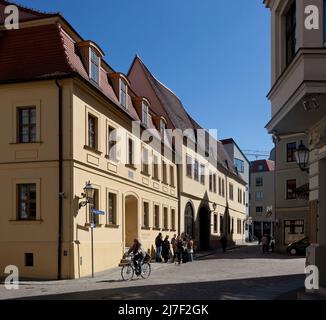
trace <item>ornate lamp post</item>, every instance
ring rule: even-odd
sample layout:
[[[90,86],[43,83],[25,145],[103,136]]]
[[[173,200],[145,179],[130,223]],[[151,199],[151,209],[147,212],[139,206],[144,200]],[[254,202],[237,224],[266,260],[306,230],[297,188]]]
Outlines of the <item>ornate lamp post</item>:
[[[295,152],[295,155],[296,161],[299,167],[302,171],[309,172],[309,155],[310,151],[309,150],[303,143],[303,141],[302,140],[298,148]]]

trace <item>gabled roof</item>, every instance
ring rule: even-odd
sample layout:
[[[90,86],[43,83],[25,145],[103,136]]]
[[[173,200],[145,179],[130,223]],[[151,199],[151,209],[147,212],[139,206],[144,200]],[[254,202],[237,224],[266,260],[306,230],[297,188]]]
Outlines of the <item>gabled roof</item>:
[[[221,142],[223,145],[234,144],[234,145],[239,151],[247,162],[249,165],[250,163],[250,162],[242,150],[238,145],[234,139],[233,138],[229,138],[227,139],[222,139]]]
[[[275,162],[270,160],[267,160],[263,159],[265,160],[260,160],[252,161],[251,164],[251,171],[252,173],[263,172],[270,172],[275,170]],[[261,165],[263,169],[261,170],[259,170],[259,168]]]
[[[128,73],[128,77],[131,73],[135,63],[139,63],[146,78],[149,82],[152,88],[161,104],[161,106],[156,104],[151,106],[155,111],[155,112],[169,118],[171,122],[172,129],[180,129],[183,131],[187,129],[197,130],[198,129],[206,130],[196,122],[188,113],[180,100],[174,92],[158,80],[149,70],[140,58],[139,56],[136,56],[133,61]],[[237,173],[232,160],[231,159],[224,148],[223,144],[220,141],[216,140],[210,147],[209,154],[210,155],[209,160],[213,165],[222,168],[238,179],[239,181],[244,182]],[[204,155],[204,147],[197,144],[197,151],[200,149]],[[195,131],[192,138],[195,143],[196,141]]]
[[[23,22],[41,18],[45,18],[53,16],[57,14],[58,13],[50,13],[40,12],[40,11],[28,8],[25,7],[16,3],[10,2],[11,1],[0,0],[0,25],[4,24],[4,23],[6,16],[4,13],[5,7],[10,5],[14,5],[18,7],[19,11],[19,21]]]

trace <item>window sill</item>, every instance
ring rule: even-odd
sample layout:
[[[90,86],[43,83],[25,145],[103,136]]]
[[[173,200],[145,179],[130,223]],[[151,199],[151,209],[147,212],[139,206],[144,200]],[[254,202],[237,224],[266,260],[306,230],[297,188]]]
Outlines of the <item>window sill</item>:
[[[165,228],[161,230],[164,232],[169,232],[171,230],[167,228],[166,230]]]
[[[37,141],[33,142],[13,142],[8,144],[11,145],[25,145],[23,146],[30,145],[38,145],[43,144],[43,141]]]
[[[160,180],[158,178],[154,177],[152,177],[152,179],[153,181],[160,182]]]
[[[119,229],[120,226],[119,225],[111,224],[106,224],[105,226],[106,228],[115,229]]]
[[[88,151],[90,151],[98,155],[102,155],[102,152],[96,149],[90,147],[86,145],[84,145],[84,149]]]
[[[41,219],[18,219],[14,220],[8,220],[9,222],[18,223],[30,223],[28,224],[35,223],[43,223],[43,220]]]
[[[168,182],[162,181],[162,184],[166,186],[169,186]]]
[[[141,174],[147,177],[150,177],[150,174],[145,172],[141,171]]]
[[[151,228],[149,227],[141,227],[142,230],[151,230]]]
[[[176,230],[174,229],[170,229],[171,232],[176,232]]]
[[[176,186],[174,184],[170,185],[172,184],[168,185],[172,188],[176,188]]]
[[[125,168],[126,167],[135,171],[138,169],[133,165],[131,164],[125,164]]]
[[[97,224],[96,223],[95,228],[99,228],[103,226],[103,224]],[[91,226],[91,224],[89,223],[85,223],[85,227],[86,227],[90,228]]]
[[[161,229],[157,227],[155,227],[151,230],[156,231],[160,231]]]
[[[118,164],[119,161],[116,159],[112,159],[108,156],[110,155],[105,155],[105,158],[111,162],[115,164]]]

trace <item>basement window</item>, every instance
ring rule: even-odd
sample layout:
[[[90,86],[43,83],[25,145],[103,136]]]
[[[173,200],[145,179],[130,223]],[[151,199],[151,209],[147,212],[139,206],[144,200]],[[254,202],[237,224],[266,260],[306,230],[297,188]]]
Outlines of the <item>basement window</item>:
[[[28,267],[33,267],[34,265],[34,257],[33,253],[25,253],[25,266]]]

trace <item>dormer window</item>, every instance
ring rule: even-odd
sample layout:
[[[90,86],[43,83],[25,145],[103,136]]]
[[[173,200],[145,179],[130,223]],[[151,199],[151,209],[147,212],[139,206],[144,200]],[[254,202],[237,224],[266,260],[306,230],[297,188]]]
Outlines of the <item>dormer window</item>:
[[[148,124],[149,112],[149,107],[147,103],[145,102],[143,102],[142,105],[142,120],[143,126],[144,124],[147,128]]]
[[[160,132],[163,137],[164,135],[164,133],[166,129],[166,121],[165,123],[164,119],[161,118],[160,121]]]
[[[91,80],[95,82],[97,84],[99,84],[100,66],[100,58],[97,54],[94,49],[89,49],[91,50],[90,59],[90,76]]]
[[[127,108],[127,86],[125,82],[121,79],[120,80],[120,103],[126,110]]]

